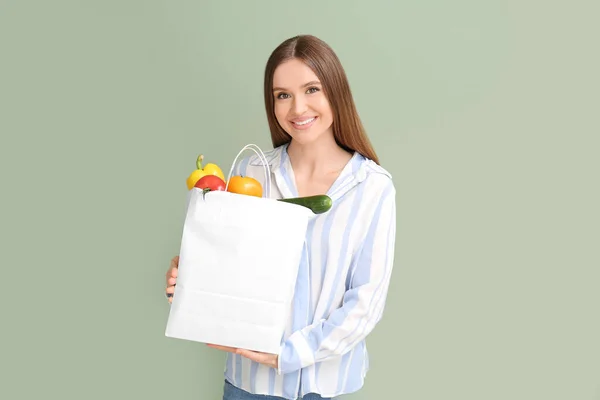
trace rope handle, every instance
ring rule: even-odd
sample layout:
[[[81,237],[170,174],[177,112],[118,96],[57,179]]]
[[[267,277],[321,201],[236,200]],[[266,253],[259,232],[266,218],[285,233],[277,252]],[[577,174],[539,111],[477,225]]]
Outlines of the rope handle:
[[[265,176],[265,180],[267,188],[266,197],[263,193],[263,197],[270,198],[271,194],[271,173],[266,157],[260,147],[254,144],[246,144],[238,153],[233,162],[228,175],[226,186],[225,190],[227,191],[231,177],[235,168],[235,166],[241,154],[245,151],[249,149],[253,151],[258,156],[262,163],[263,169]]]

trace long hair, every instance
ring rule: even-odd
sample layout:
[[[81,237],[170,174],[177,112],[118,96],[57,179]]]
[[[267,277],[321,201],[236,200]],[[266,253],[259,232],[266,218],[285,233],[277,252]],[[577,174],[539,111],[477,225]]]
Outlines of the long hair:
[[[274,110],[273,85],[273,78],[275,70],[280,64],[291,59],[298,59],[305,63],[315,74],[322,84],[326,96],[331,106],[333,116],[332,131],[337,144],[346,150],[351,152],[355,151],[379,164],[379,160],[372,146],[357,112],[346,74],[336,54],[327,44],[317,37],[310,35],[300,35],[288,39],[281,43],[271,54],[266,65],[264,77],[264,98],[268,122],[273,146],[277,147],[290,142],[291,138],[279,124],[276,118]]]

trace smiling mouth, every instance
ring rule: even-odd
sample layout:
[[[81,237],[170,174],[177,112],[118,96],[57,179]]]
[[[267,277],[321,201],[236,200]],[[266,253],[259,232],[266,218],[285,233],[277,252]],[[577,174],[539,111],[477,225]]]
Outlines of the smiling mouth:
[[[316,120],[317,117],[313,117],[313,118],[306,119],[302,121],[292,121],[292,124],[296,126],[303,126],[309,124],[315,120]]]

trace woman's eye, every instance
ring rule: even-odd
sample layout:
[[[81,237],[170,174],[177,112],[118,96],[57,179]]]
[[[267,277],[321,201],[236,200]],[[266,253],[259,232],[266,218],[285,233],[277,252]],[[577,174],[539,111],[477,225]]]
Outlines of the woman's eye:
[[[285,93],[279,93],[277,96],[278,99],[287,99],[289,96]]]
[[[312,87],[308,89],[308,93],[314,93],[320,90],[318,89],[320,88],[314,87]]]

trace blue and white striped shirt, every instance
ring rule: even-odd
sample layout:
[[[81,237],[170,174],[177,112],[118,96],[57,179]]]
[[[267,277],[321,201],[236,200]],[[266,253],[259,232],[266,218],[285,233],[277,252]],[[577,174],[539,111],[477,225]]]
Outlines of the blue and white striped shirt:
[[[279,355],[279,367],[275,369],[254,362],[239,355],[228,353],[224,377],[235,386],[251,393],[283,397],[287,399],[296,399],[308,393],[317,393],[324,397],[333,397],[357,391],[362,387],[369,365],[365,339],[382,316],[394,260],[396,221],[395,188],[387,171],[356,152],[327,194],[333,199],[333,207],[328,212],[311,219],[307,230],[305,255],[300,266],[290,315]],[[265,153],[271,172],[271,198],[298,197],[293,173],[287,152],[287,144]],[[234,171],[254,178],[265,184],[263,165],[259,158],[254,155],[240,160]]]

